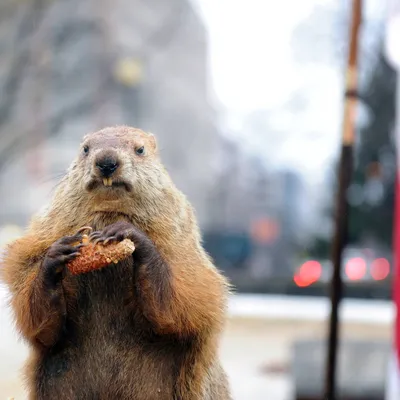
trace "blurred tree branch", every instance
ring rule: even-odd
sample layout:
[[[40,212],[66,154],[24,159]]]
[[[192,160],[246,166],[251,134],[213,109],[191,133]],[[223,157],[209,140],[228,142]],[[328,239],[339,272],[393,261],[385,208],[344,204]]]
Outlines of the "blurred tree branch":
[[[15,39],[12,45],[14,51],[7,70],[4,75],[3,95],[0,99],[0,129],[3,129],[9,123],[18,99],[18,90],[25,74],[31,63],[34,47],[32,43],[35,39],[35,31],[39,28],[47,9],[47,2],[43,0],[36,0],[26,4],[23,15],[16,30]],[[61,128],[67,121],[82,115],[88,114],[100,107],[102,100],[95,96],[90,96],[53,115],[46,115],[34,124],[30,121],[26,121],[26,129],[16,129],[8,132],[0,138],[0,172],[17,155],[35,146],[35,140],[27,140],[45,124],[48,128],[45,132],[41,132],[45,139],[55,136],[60,132]],[[168,11],[168,15],[164,18],[165,22],[158,28],[149,34],[143,45],[143,52],[148,52],[149,47],[156,49],[165,49],[175,36],[182,25],[181,22],[187,6],[184,2],[179,2],[178,7]],[[82,21],[73,24],[73,29],[64,29],[56,39],[65,41],[82,29]],[[108,88],[112,92],[114,83],[110,70],[106,70],[104,81],[100,85],[98,92],[106,93]],[[12,4],[4,3],[0,8],[0,15],[12,17]],[[102,21],[94,21],[97,25]],[[9,11],[2,14],[3,10]],[[107,60],[102,60],[107,64]]]
[[[27,6],[25,13],[21,19],[16,30],[15,36],[15,40],[12,45],[14,52],[14,56],[11,61],[8,70],[5,74],[3,89],[3,95],[0,99],[0,128],[6,124],[10,118],[16,102],[19,85],[26,70],[29,66],[32,55],[31,52],[31,44],[30,40],[45,11],[41,0],[36,0]],[[4,136],[0,139],[0,167],[5,164],[9,157],[17,151],[24,142],[28,133],[32,130],[25,132],[21,132],[17,131]],[[10,3],[2,6],[6,6],[10,7]],[[0,7],[0,14],[3,12]]]

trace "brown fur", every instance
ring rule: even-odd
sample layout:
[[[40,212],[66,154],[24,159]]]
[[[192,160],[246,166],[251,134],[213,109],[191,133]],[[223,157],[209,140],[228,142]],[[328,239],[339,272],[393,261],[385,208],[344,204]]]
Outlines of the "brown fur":
[[[154,136],[126,126],[104,129],[85,137],[79,154],[58,187],[50,205],[33,219],[25,236],[13,243],[6,254],[4,279],[12,294],[11,303],[18,329],[31,346],[31,356],[25,370],[31,399],[125,399],[226,400],[230,398],[227,380],[218,360],[218,342],[224,325],[228,287],[227,281],[218,272],[201,246],[200,236],[193,210],[183,194],[175,187],[159,160]],[[80,227],[89,225],[98,231],[118,221],[129,222],[146,234],[158,250],[144,262],[133,259],[79,276],[72,276],[67,270],[60,286],[47,288],[41,270],[46,253],[52,244],[64,236],[74,234]],[[105,188],[95,180],[95,158],[101,155],[117,156],[120,167],[113,181],[127,183],[126,187]],[[136,154],[135,149],[144,145],[146,152],[142,157]],[[87,144],[90,148],[88,155],[81,150]]]

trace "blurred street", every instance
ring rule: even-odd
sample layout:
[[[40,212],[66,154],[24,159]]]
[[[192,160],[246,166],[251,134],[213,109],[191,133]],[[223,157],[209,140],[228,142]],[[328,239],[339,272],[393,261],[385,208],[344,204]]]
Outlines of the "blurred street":
[[[221,348],[222,361],[230,377],[234,400],[292,400],[293,386],[289,372],[292,341],[303,338],[322,338],[325,332],[324,319],[324,301],[320,299],[303,300],[282,300],[278,298],[268,297],[261,298],[245,296],[233,299],[231,303],[231,319],[228,324]],[[356,304],[346,304],[343,311],[343,337],[363,339],[374,338],[390,340],[391,332],[390,321],[392,317],[392,311],[389,305],[363,302]],[[9,316],[4,307],[4,294],[2,298],[3,304],[0,310],[1,339],[0,344],[0,359],[5,359],[8,363],[0,363],[0,398],[5,399],[12,396],[17,400],[26,399],[17,373],[26,355],[26,348],[17,342],[11,328]],[[286,312],[282,311],[284,304]],[[288,307],[290,301],[292,305]]]

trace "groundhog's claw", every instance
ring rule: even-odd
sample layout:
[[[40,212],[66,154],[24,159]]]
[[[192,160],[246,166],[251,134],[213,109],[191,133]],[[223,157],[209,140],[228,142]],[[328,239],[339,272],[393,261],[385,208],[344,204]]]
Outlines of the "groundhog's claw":
[[[103,243],[103,245],[107,245],[109,243],[116,241],[122,241],[125,237],[122,238],[118,240],[117,236],[109,236],[111,237],[104,236],[103,232],[97,232],[90,236],[90,239],[94,244]]]
[[[102,232],[96,231],[92,233],[89,236],[89,241],[91,242],[95,242],[95,243],[99,242],[96,240],[98,239],[102,236]]]
[[[77,231],[77,235],[79,235],[87,231],[88,231],[88,234],[92,233],[93,229],[93,228],[89,226],[85,226],[81,228]]]
[[[117,237],[116,236],[112,236],[108,238],[102,243],[105,245],[106,245],[111,242],[116,241],[117,241]]]

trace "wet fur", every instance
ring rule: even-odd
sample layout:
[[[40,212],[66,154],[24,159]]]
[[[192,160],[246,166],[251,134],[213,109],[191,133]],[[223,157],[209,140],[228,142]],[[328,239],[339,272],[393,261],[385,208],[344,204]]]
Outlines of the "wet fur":
[[[107,128],[84,138],[83,143],[90,143],[93,152],[85,157],[81,151],[58,187],[51,204],[33,219],[24,237],[14,242],[7,250],[3,277],[11,292],[11,302],[17,327],[31,347],[31,356],[26,368],[26,378],[31,399],[121,399],[150,400],[154,399],[195,400],[230,400],[227,380],[218,360],[218,345],[225,319],[228,283],[218,272],[201,246],[199,232],[193,210],[183,194],[174,186],[159,160],[154,137],[139,130],[126,127]],[[154,254],[148,254],[145,264],[134,258],[85,275],[75,276],[68,273],[59,285],[47,286],[42,273],[43,261],[49,248],[62,237],[73,234],[82,226],[90,225],[97,231],[119,221],[129,222],[146,234],[155,245]],[[126,180],[132,186],[130,191],[120,188],[106,193],[87,190],[93,177],[93,159],[105,150],[117,155],[122,166],[117,179]],[[139,158],[134,155],[135,147],[145,144],[147,156]]]

